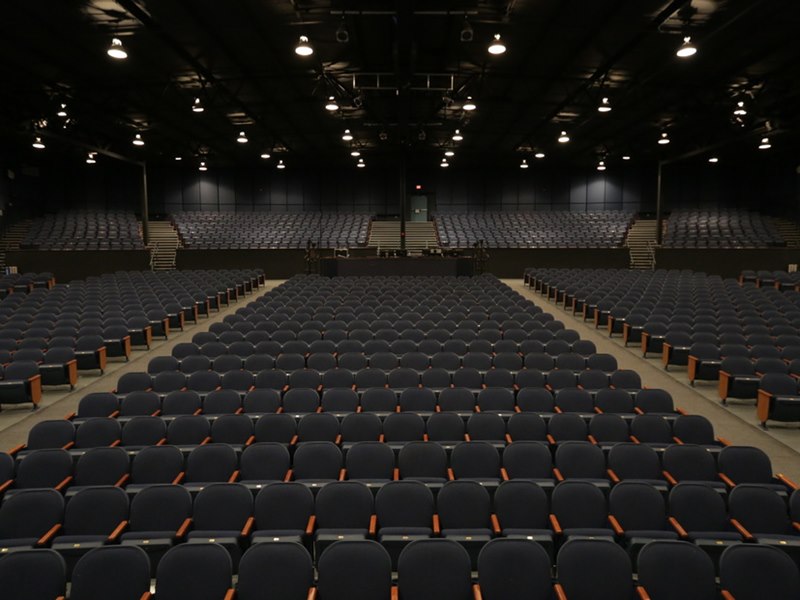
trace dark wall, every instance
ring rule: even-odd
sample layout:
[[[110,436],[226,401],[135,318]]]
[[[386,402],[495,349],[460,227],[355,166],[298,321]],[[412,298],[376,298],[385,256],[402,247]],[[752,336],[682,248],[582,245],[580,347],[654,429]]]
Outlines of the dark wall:
[[[800,263],[800,250],[783,248],[769,249],[739,249],[735,250],[717,249],[676,249],[658,248],[656,252],[656,267],[660,269],[691,269],[696,271],[719,275],[725,277],[737,277],[741,271],[746,269],[757,270],[786,270],[788,265]]]
[[[149,270],[150,253],[144,250],[138,251],[32,251],[20,250],[6,252],[6,265],[16,265],[20,272],[52,272],[58,282],[65,282],[122,270]]]

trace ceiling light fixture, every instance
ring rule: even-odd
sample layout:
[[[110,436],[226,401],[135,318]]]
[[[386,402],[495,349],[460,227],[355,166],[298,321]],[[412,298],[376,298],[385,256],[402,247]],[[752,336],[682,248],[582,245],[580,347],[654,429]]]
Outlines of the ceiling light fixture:
[[[363,158],[359,158],[356,166],[359,168],[363,168],[366,166]]]
[[[61,103],[58,111],[57,114],[58,117],[65,118],[68,116],[66,109],[66,105],[65,103]]]
[[[335,34],[336,41],[340,43],[349,43],[349,32],[347,28],[343,18]]]
[[[669,144],[670,140],[667,132],[663,132],[662,131],[661,136],[658,140],[658,144],[663,145]]]
[[[353,140],[354,138],[349,129],[345,129],[341,139],[344,141],[348,142]]]
[[[107,54],[111,57],[118,60],[125,60],[128,56],[127,52],[120,39],[115,37],[112,40],[111,44],[107,50]]]
[[[472,111],[476,110],[477,107],[473,100],[471,96],[468,96],[466,101],[463,105],[462,107],[464,111]]]
[[[238,136],[236,140],[239,143],[243,144],[248,143],[248,139],[244,131],[240,131]]]
[[[463,140],[463,137],[459,129],[456,129],[452,137],[453,142],[454,141],[459,142]]]
[[[261,158],[265,160],[269,159],[271,156],[272,155],[268,152],[263,152],[262,154],[261,152],[260,158]]]
[[[453,157],[454,155],[455,154],[453,150],[446,150],[443,154],[447,157]]]
[[[36,149],[45,149],[45,145],[42,140],[43,139],[39,136],[35,136],[35,138],[32,144],[32,147]]]
[[[606,169],[605,161],[601,160],[598,164],[596,168],[599,171],[605,171]]]
[[[446,158],[443,158],[439,166],[442,168],[448,168],[449,166],[449,164]]]
[[[325,105],[325,109],[331,112],[337,111],[339,108],[334,96],[329,96],[327,103]]]
[[[350,154],[353,157],[359,157],[361,154],[359,150],[355,149],[351,151]]]
[[[286,168],[286,166],[281,158],[276,166],[276,167],[281,170]]]
[[[499,33],[494,35],[493,39],[488,47],[488,52],[493,55],[498,55],[502,54],[506,52],[506,46],[502,41]]]
[[[611,112],[612,108],[608,97],[603,97],[600,104],[598,106],[597,110],[602,113],[606,113]]]
[[[86,159],[86,163],[89,164],[96,164],[97,161],[95,160],[96,152],[89,152]]]
[[[182,157],[180,156],[175,156],[174,159],[176,161],[182,161]]]
[[[709,163],[715,164],[719,162],[719,159],[716,157],[710,157],[708,160]]]
[[[570,141],[570,137],[567,135],[566,131],[561,131],[561,133],[557,140],[560,143],[566,143]]]
[[[201,101],[200,97],[195,97],[192,107],[192,111],[196,113],[200,113],[204,112],[204,108],[201,102]]]
[[[687,58],[692,56],[697,53],[697,48],[691,41],[691,37],[686,35],[683,39],[683,42],[676,51],[676,55],[681,58]]]
[[[758,147],[761,150],[771,149],[771,144],[769,138],[767,137],[763,137],[765,138],[762,138],[760,143]]]
[[[527,169],[529,166],[526,159],[522,159],[522,161],[519,166],[520,166],[521,169]]]
[[[744,107],[744,101],[738,101],[736,107],[733,112],[734,115],[739,116],[743,116],[747,114],[747,111]]]
[[[623,155],[622,158],[623,160],[627,161],[631,159],[632,158],[628,155]]]
[[[460,42],[472,42],[474,38],[474,31],[471,25],[466,17],[465,17],[460,34]]]
[[[312,46],[310,45],[308,36],[300,35],[298,43],[295,49],[295,53],[300,56],[306,57],[312,55],[314,51]]]
[[[132,142],[134,146],[140,146],[140,147],[145,145],[145,143],[140,133],[136,133],[134,138]]]
[[[534,157],[537,159],[541,159],[545,158],[545,153],[540,151],[534,154]]]
[[[204,172],[208,170],[206,165],[205,161],[201,161],[199,165],[198,170]]]

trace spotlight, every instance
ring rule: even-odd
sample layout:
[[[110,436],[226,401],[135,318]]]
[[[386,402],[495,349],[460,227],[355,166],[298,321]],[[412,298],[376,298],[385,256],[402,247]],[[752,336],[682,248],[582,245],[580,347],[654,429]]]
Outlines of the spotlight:
[[[68,106],[64,103],[61,103],[60,106],[58,113],[57,111],[57,116],[62,118],[66,118],[68,115],[67,116],[66,106]]]
[[[460,42],[472,42],[474,38],[474,32],[472,27],[467,18],[465,18],[460,35]]]
[[[337,111],[339,108],[334,96],[329,96],[327,103],[325,105],[325,109],[331,112]]]
[[[286,168],[286,166],[281,158],[276,166],[276,167],[281,170]]]
[[[359,168],[363,168],[366,166],[363,158],[359,158],[356,166]]]
[[[737,104],[736,108],[734,109],[733,114],[737,116],[743,116],[747,114],[747,110],[744,107],[744,101],[738,101]]]
[[[115,37],[112,40],[111,44],[107,50],[107,54],[111,57],[118,60],[125,60],[128,56],[127,52],[122,43],[120,39]]]
[[[761,150],[765,150],[771,148],[771,144],[768,137],[765,137],[761,139],[761,144],[757,147]]]
[[[453,157],[454,155],[455,154],[453,150],[446,150],[443,154],[447,157]]]
[[[565,131],[562,130],[560,136],[556,140],[560,143],[568,143],[570,140],[570,138]]]
[[[180,156],[175,156],[174,159],[176,161],[182,161],[182,157]]]
[[[669,144],[670,140],[667,132],[663,132],[662,131],[661,136],[658,140],[658,144],[663,145]]]
[[[35,138],[32,144],[32,147],[39,150],[47,148],[43,142],[41,137],[39,136],[35,136]]]
[[[198,168],[199,171],[204,172],[208,170],[205,161],[201,161]]]
[[[537,159],[541,159],[545,158],[545,153],[544,153],[540,151],[534,154],[534,157]]]
[[[600,104],[598,106],[597,111],[603,113],[609,113],[612,109],[609,99],[607,97],[603,97]]]
[[[472,111],[476,110],[477,107],[473,100],[471,96],[468,96],[466,101],[463,105],[462,107],[464,111]]]
[[[523,159],[519,166],[520,166],[521,169],[527,169],[529,166],[526,159]]]
[[[134,138],[132,142],[134,146],[138,146],[140,147],[145,145],[145,143],[143,139],[142,138],[141,134],[137,133],[136,133]]]
[[[314,51],[311,45],[310,45],[308,37],[303,35],[304,36],[300,36],[299,41],[295,49],[295,53],[300,56],[306,57],[312,55]]]
[[[380,141],[384,141],[388,140],[388,134],[385,130],[381,130],[378,136]]]
[[[96,157],[95,159],[96,153],[94,152],[89,152],[86,159],[86,163],[89,164],[96,164]]]
[[[351,133],[349,129],[346,129],[343,134],[341,139],[344,141],[348,142],[353,140],[353,136]]]
[[[710,157],[708,160],[709,163],[715,164],[719,162],[719,158],[717,157]]]
[[[361,154],[359,150],[355,149],[351,151],[350,154],[353,157],[359,157]]]
[[[262,154],[261,152],[260,158],[261,158],[265,160],[269,159],[271,156],[272,155],[268,152],[263,152]]]
[[[606,166],[604,161],[602,159],[598,164],[596,168],[599,171],[604,171],[606,170]]]
[[[243,144],[248,143],[248,139],[244,131],[240,131],[238,136],[236,140],[239,143]]]
[[[446,158],[443,158],[439,166],[442,168],[447,168],[449,167],[449,163],[448,163]]]
[[[632,158],[628,155],[623,155],[622,158],[622,160],[628,161]]]
[[[349,33],[343,20],[335,33],[336,41],[340,43],[349,43]]]
[[[195,97],[192,107],[192,111],[196,113],[201,113],[204,111],[204,107],[202,105],[200,97]]]
[[[459,129],[456,129],[452,137],[453,142],[454,141],[459,142],[463,140],[463,137]]]
[[[506,46],[502,41],[499,33],[495,34],[492,41],[488,47],[488,52],[493,55],[498,55],[502,54],[506,52]]]
[[[697,53],[697,49],[695,45],[691,42],[691,36],[685,36],[681,45],[676,51],[676,55],[681,58],[687,58],[692,56]]]

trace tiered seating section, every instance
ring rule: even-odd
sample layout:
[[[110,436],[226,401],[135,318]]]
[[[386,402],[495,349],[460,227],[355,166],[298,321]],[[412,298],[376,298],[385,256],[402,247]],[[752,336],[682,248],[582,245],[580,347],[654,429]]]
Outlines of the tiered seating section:
[[[0,302],[0,364],[3,368],[0,383],[0,404],[33,402],[34,406],[41,400],[41,385],[76,385],[79,371],[103,371],[109,358],[129,359],[132,347],[149,348],[153,335],[167,337],[171,329],[182,329],[185,321],[197,322],[199,315],[205,316],[263,284],[263,273],[253,270],[231,271],[125,272],[55,285],[49,275],[12,278],[11,293]],[[42,283],[42,287],[34,287],[37,281]]]
[[[644,388],[636,372],[617,369],[616,361],[491,276],[460,278],[324,278],[300,275],[225,318],[223,323],[149,362],[148,371],[123,375],[114,391],[87,395],[68,419],[40,422],[31,431],[26,445],[0,456],[3,499],[0,515],[0,568],[22,548],[37,547],[30,560],[65,556],[74,597],[88,571],[95,585],[123,586],[137,598],[156,576],[156,598],[187,597],[188,590],[217,590],[202,597],[231,598],[232,574],[237,572],[236,598],[258,598],[277,588],[296,587],[304,598],[313,586],[322,598],[388,597],[397,570],[399,597],[463,600],[479,590],[485,598],[633,598],[659,597],[664,589],[680,597],[717,597],[721,586],[735,598],[744,585],[756,585],[770,597],[795,598],[800,590],[798,568],[783,550],[796,548],[800,495],[791,481],[773,474],[768,456],[756,448],[734,446],[716,437],[707,419],[677,410],[666,391]],[[692,577],[674,577],[674,564],[691,564]]]
[[[344,213],[273,213],[261,212],[239,213],[225,213],[202,211],[188,211],[171,214],[172,219],[185,247],[197,249],[290,249],[305,248],[309,240],[321,248],[340,248],[365,246],[367,242],[370,218],[368,214]]]
[[[633,213],[620,211],[587,212],[553,211],[549,212],[490,212],[459,214],[440,213],[436,217],[437,230],[442,247],[469,248],[482,239],[493,248],[606,248],[622,246],[628,229],[633,220]]]
[[[621,334],[625,344],[641,344],[643,356],[660,353],[665,370],[671,366],[686,366],[689,380],[694,385],[696,381],[718,381],[720,399],[724,403],[730,398],[757,400],[757,414],[760,423],[766,427],[768,421],[800,421],[800,391],[797,380],[800,375],[800,294],[795,291],[782,292],[774,286],[757,287],[751,282],[745,283],[690,271],[668,271],[642,272],[621,270],[527,269],[525,277],[527,283],[585,319],[593,319],[596,326],[607,328],[610,335]]]
[[[672,212],[668,219],[662,246],[668,248],[721,248],[734,249],[785,246],[785,242],[769,219],[755,212],[733,209],[727,210],[677,210]]]
[[[140,250],[144,248],[140,224],[133,212],[123,211],[62,211],[34,221],[20,245],[21,249],[52,250]]]
[[[775,271],[765,270],[744,270],[740,275],[738,280],[741,285],[748,284],[753,284],[757,287],[773,287],[782,291],[800,291],[800,272]]]

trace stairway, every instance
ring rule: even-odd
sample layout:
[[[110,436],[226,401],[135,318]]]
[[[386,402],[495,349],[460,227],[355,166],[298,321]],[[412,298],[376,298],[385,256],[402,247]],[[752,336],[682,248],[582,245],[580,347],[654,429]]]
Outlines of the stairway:
[[[800,248],[800,229],[794,221],[782,218],[774,218],[773,216],[772,221],[781,237],[785,240],[787,248]]]
[[[388,250],[395,250],[400,248],[400,220],[390,221],[372,221],[370,231],[368,246]],[[420,251],[427,248],[434,248],[439,246],[433,222],[428,221],[414,222],[408,221],[406,225],[406,250],[411,251]]]
[[[643,219],[637,219],[630,228],[626,240],[626,245],[629,249],[630,257],[630,269],[651,270],[655,267],[655,262],[654,247],[656,242],[657,224],[657,220]]]
[[[31,220],[23,220],[15,224],[8,228],[0,240],[0,272],[6,267],[6,252],[10,250],[20,250],[20,244],[24,238],[31,224]]]
[[[176,268],[176,259],[177,249],[180,245],[180,241],[177,233],[172,225],[169,221],[149,221],[148,224],[150,238],[148,247],[151,251],[151,267],[153,271],[171,270]]]

